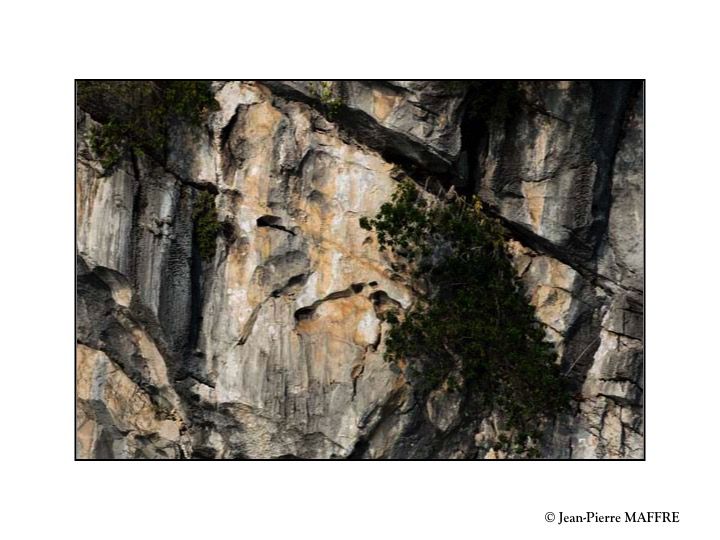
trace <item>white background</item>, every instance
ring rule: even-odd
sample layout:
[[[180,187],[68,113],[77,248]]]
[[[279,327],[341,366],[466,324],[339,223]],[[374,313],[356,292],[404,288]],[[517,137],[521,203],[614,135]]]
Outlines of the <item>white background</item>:
[[[2,235],[0,393],[0,538],[186,539],[277,538],[523,538],[522,532],[533,538],[710,538],[718,532],[718,312],[717,263],[719,106],[717,16],[710,12],[709,2],[545,1],[479,3],[470,1],[254,2],[161,2],[125,0],[118,2],[5,2],[0,27],[3,74],[1,104],[0,231]],[[77,77],[262,78],[647,78],[647,461],[641,462],[73,462],[73,325],[74,212],[73,79]],[[545,513],[656,511],[680,511],[679,525],[552,525],[544,522]]]

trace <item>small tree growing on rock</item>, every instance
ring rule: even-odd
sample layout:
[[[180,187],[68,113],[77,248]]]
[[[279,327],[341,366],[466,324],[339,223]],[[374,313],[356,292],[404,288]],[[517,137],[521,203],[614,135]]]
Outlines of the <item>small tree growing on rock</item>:
[[[460,198],[435,202],[421,194],[412,182],[405,181],[374,218],[361,218],[360,226],[376,232],[381,250],[389,249],[394,253],[405,273],[410,276],[419,297],[412,307],[399,317],[393,317],[386,344],[386,359],[393,361],[402,358],[409,360],[421,376],[428,390],[446,382],[451,389],[465,393],[467,406],[502,412],[509,427],[519,433],[518,440],[527,439],[541,420],[555,415],[568,404],[568,393],[559,369],[553,347],[544,340],[544,332],[527,300],[506,248],[506,233],[499,221],[486,215],[478,198],[469,203]]]

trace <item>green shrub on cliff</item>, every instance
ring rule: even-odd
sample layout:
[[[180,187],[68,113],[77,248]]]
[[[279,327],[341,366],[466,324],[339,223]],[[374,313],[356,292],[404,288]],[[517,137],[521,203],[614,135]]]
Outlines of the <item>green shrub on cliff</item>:
[[[413,363],[429,390],[446,381],[451,389],[463,392],[469,406],[474,405],[484,410],[496,409],[504,413],[509,426],[519,430],[533,428],[537,420],[555,414],[566,405],[568,398],[552,346],[544,341],[544,332],[529,305],[506,250],[505,231],[498,221],[486,215],[478,198],[467,204],[461,198],[443,202],[432,202],[422,196],[410,181],[401,184],[390,202],[383,205],[375,219],[361,218],[361,227],[376,232],[381,250],[390,249],[396,254],[398,268],[411,276],[413,285],[418,292],[418,300],[407,312],[395,318],[387,340],[386,358],[392,361],[404,358]]]
[[[210,110],[216,109],[218,105],[214,98],[208,81],[157,80],[151,81],[98,81],[89,80],[77,82],[77,105],[100,122],[100,126],[91,131],[89,141],[92,149],[105,168],[113,168],[128,150],[147,154],[163,164],[167,154],[169,129],[174,122],[183,121],[199,125]]]
[[[215,254],[216,242],[216,238],[221,229],[221,224],[218,220],[214,194],[204,191],[198,193],[194,203],[193,214],[194,230],[195,238],[201,258],[205,261],[211,260]]]

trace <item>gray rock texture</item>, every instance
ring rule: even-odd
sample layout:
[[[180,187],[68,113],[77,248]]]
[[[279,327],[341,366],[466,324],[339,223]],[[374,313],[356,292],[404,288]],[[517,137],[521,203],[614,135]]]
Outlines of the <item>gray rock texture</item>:
[[[518,82],[518,103],[500,123],[468,118],[473,96],[467,85],[424,81],[347,81],[326,83],[299,81],[218,81],[212,84],[220,107],[203,127],[174,126],[166,165],[130,155],[113,172],[104,170],[88,146],[88,134],[95,120],[79,109],[76,187],[77,243],[77,453],[79,458],[500,458],[517,456],[496,449],[503,419],[475,414],[443,386],[429,393],[420,391],[411,366],[388,364],[383,358],[388,323],[378,316],[390,306],[409,307],[415,297],[404,277],[395,272],[391,256],[379,250],[376,239],[358,226],[359,217],[372,217],[393,192],[399,177],[409,176],[434,194],[453,185],[459,192],[480,194],[488,210],[502,219],[514,236],[509,246],[531,301],[574,387],[573,411],[544,426],[539,448],[544,458],[643,458],[643,369],[643,86],[634,82]],[[200,258],[193,223],[193,206],[202,191],[213,195],[222,227],[211,260]]]

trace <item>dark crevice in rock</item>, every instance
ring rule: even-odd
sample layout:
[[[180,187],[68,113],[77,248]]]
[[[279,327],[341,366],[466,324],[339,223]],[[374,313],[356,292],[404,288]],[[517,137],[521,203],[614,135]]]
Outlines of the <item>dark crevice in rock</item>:
[[[621,396],[598,393],[597,396],[604,398],[611,401],[616,404],[622,407],[629,407],[627,408],[637,407],[640,403],[639,401],[631,398]],[[601,421],[600,425],[604,425],[604,417],[602,423]]]
[[[264,215],[256,219],[257,227],[266,227],[276,229],[287,233],[293,236],[297,235],[295,232],[283,226],[281,218],[271,215]]]
[[[131,150],[130,154],[131,160],[132,174],[134,181],[133,208],[132,211],[132,224],[131,243],[130,278],[133,283],[137,284],[137,275],[138,247],[140,231],[139,220],[143,207],[142,196],[143,189],[139,164],[137,154]]]
[[[217,454],[215,449],[208,447],[197,447],[193,449],[190,459],[195,460],[213,460],[217,459]]]
[[[349,297],[362,291],[362,287],[357,290],[359,284],[355,284],[343,290],[331,293],[319,300],[315,301],[312,305],[300,308],[294,312],[294,316],[296,321],[306,320],[312,318],[318,306],[325,302]]]
[[[611,204],[612,172],[622,129],[626,115],[633,110],[628,108],[633,82],[629,81],[593,81],[592,115],[597,119],[592,135],[592,141],[590,152],[597,167],[596,177],[593,184],[593,196],[591,213],[593,220],[588,234],[589,242],[594,248],[590,256],[597,260],[597,251],[601,245],[600,238],[606,233],[608,224]]]
[[[237,106],[231,117],[225,126],[221,130],[219,138],[219,144],[221,148],[226,146],[230,138],[230,136],[235,126],[238,121],[239,116],[240,106]]]
[[[331,293],[314,304],[318,305],[321,303],[333,300],[350,297],[354,294],[352,287],[344,290]]]
[[[166,166],[164,170],[168,173],[181,184],[182,184],[200,191],[206,191],[213,195],[217,195],[220,191],[217,185],[211,182],[199,182],[182,176],[179,172],[172,170],[172,168]]]
[[[294,312],[295,321],[299,321],[311,319],[315,312],[316,308],[311,306],[309,307],[305,307],[299,309]]]
[[[219,144],[222,174],[223,178],[229,179],[233,177],[236,170],[240,168],[245,159],[244,148],[244,140],[241,134],[246,111],[249,106],[240,104],[236,108],[235,112],[225,127],[221,129]]]
[[[458,177],[456,184],[460,194],[469,197],[476,193],[478,180],[482,177],[484,171],[481,169],[488,151],[489,133],[487,122],[482,118],[467,110],[468,104],[475,100],[479,91],[476,87],[470,87],[465,99],[465,106],[460,127],[461,137],[461,149],[457,167]]]
[[[366,459],[366,454],[369,448],[370,443],[368,438],[362,437],[358,439],[350,452],[347,457],[348,460],[355,460]]]

